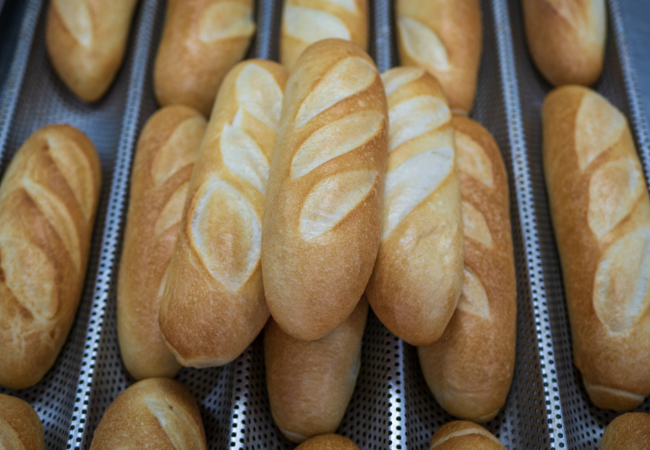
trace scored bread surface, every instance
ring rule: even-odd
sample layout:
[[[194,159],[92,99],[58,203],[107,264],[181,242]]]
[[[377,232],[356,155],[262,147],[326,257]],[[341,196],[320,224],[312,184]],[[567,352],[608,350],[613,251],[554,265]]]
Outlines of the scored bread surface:
[[[15,155],[3,178],[0,190],[0,384],[13,389],[22,389],[36,384],[52,366],[72,325],[83,288],[92,232],[101,184],[101,170],[98,156],[92,143],[85,134],[73,127],[66,125],[50,125],[40,129],[29,137]]]
[[[479,425],[465,421],[454,421],[444,425],[435,432],[430,443],[430,450],[504,450],[505,448],[494,435]]]
[[[376,263],[366,291],[370,304],[380,320],[396,335],[413,345],[427,345],[436,341],[442,334],[453,314],[460,295],[463,276],[463,232],[459,180],[457,168],[452,117],[441,88],[433,76],[422,68],[394,68],[382,75],[388,99],[390,124],[389,133],[388,160],[383,199],[381,243]]]
[[[223,365],[238,357],[262,329],[269,316],[264,297],[260,261],[262,216],[270,161],[280,116],[284,87],[287,76],[285,69],[277,63],[261,60],[250,60],[236,65],[225,79],[205,134],[190,181],[179,232],[169,269],[159,317],[159,324],[166,341],[180,363],[186,366],[201,367]]]
[[[377,70],[369,56],[355,44],[337,39],[327,39],[309,46],[294,66],[287,87],[279,133],[270,170],[269,183],[262,235],[262,264],[264,275],[264,288],[269,308],[276,322],[287,333],[297,339],[314,340],[324,337],[337,327],[352,313],[362,294],[373,267],[379,243],[381,222],[381,201],[387,149],[388,126],[385,93]]]
[[[192,170],[207,124],[206,119],[197,111],[189,107],[177,105],[163,108],[149,119],[142,132],[137,146],[131,181],[129,206],[118,283],[117,308],[118,318],[117,323],[121,354],[126,368],[136,379],[165,376],[173,377],[181,367],[167,347],[158,324],[158,317],[167,271],[177,237]]]
[[[574,361],[581,373],[590,399],[600,408],[622,411],[635,409],[650,392],[650,311],[650,202],[643,173],[626,119],[620,111],[593,90],[576,86],[567,86],[553,90],[547,97],[542,108],[544,167],[552,218],[560,256],[573,341]]]

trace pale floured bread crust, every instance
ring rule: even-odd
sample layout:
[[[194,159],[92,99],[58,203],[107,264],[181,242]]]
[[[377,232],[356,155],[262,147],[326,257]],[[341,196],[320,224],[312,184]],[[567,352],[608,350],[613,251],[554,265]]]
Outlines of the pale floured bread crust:
[[[255,30],[252,0],[169,0],[163,32],[154,67],[154,88],[157,100],[162,105],[183,104],[196,108],[208,117],[212,110],[219,87],[229,70],[238,62],[244,58]]]
[[[592,85],[599,78],[603,67],[607,29],[606,7],[605,0],[522,0],[528,46],[537,67],[546,79],[555,86],[570,84]]]
[[[482,423],[491,420],[505,403],[513,376],[516,350],[516,285],[511,230],[507,173],[497,144],[487,130],[471,119],[458,116],[453,118],[463,209],[464,231],[464,281],[458,306],[442,337],[432,345],[418,348],[420,362],[426,381],[439,404],[448,412],[457,417]]]
[[[317,436],[306,441],[297,447],[296,450],[359,450],[359,449],[354,443],[354,442],[347,438],[339,435],[331,434],[327,434],[323,435]]]
[[[471,111],[476,91],[478,73],[482,49],[482,25],[480,4],[479,0],[450,1],[446,0],[396,0],[396,19],[399,57],[401,65],[424,68],[436,77],[443,89],[451,109],[457,113],[467,114]]]
[[[650,414],[640,413],[626,413],[614,419],[605,429],[600,446],[600,450],[647,450],[650,445]]]
[[[261,60],[250,60],[236,65],[227,76],[218,96],[190,181],[177,241],[169,268],[159,318],[160,328],[168,345],[182,365],[197,367],[218,366],[228,363],[241,354],[262,329],[269,316],[264,297],[260,259],[262,218],[269,166],[277,131],[287,73],[278,63]]]
[[[82,100],[91,102],[99,99],[106,91],[112,82],[122,62],[132,19],[137,0],[52,0],[48,12],[46,28],[46,42],[48,54],[57,73],[68,87]]]
[[[181,367],[167,347],[158,324],[158,316],[168,267],[177,237],[192,170],[207,124],[206,119],[193,108],[177,105],[163,108],[150,118],[144,128],[139,139],[131,178],[130,197],[118,283],[117,307],[118,317],[118,334],[122,358],[129,373],[137,379],[168,376],[173,377]]]
[[[265,292],[270,311],[278,325],[287,333],[297,339],[308,340],[320,339],[334,330],[352,313],[362,294],[372,271],[379,243],[381,223],[381,199],[387,152],[388,125],[385,93],[378,72],[368,55],[354,44],[344,40],[328,39],[309,46],[294,66],[287,88],[279,134],[271,166],[262,237],[262,262]]]
[[[72,325],[83,287],[92,232],[101,184],[101,170],[98,156],[92,143],[85,134],[73,127],[66,125],[51,125],[42,128],[30,136],[16,154],[6,172],[0,187],[0,385],[14,389],[22,389],[36,384],[52,366]]]
[[[302,52],[311,44],[323,39],[334,38],[349,40],[367,51],[368,39],[368,0],[286,0],[284,4],[280,40],[280,62],[288,68],[293,66]]]
[[[8,395],[0,394],[0,449],[14,450],[45,450],[44,434],[41,422],[36,412],[29,404],[22,400]]]
[[[430,445],[430,450],[505,450],[505,448],[494,435],[479,425],[465,421],[455,421],[446,424],[437,430],[433,436]]]
[[[206,450],[206,440],[201,416],[195,400],[187,389],[179,382],[163,378],[152,378],[135,383],[119,395],[107,409],[95,431],[90,450],[125,450],[151,448],[163,450]]]
[[[384,73],[382,77],[388,96],[390,126],[388,164],[383,198],[381,243],[376,263],[366,291],[370,304],[380,320],[396,335],[413,345],[430,345],[441,336],[454,312],[460,295],[463,276],[463,233],[459,181],[457,170],[452,117],[441,88],[432,75],[419,68],[396,68]]]
[[[272,318],[265,328],[264,345],[267,384],[271,413],[276,424],[282,433],[292,442],[301,442],[315,435],[335,432],[342,420],[355,387],[360,368],[362,339],[367,316],[368,302],[363,297],[346,321],[324,338],[314,341],[300,341],[284,333]]]
[[[589,89],[576,86],[566,86],[552,91],[545,100],[542,111],[544,144],[544,166],[553,223],[561,261],[573,341],[574,361],[581,373],[590,399],[600,408],[621,411],[634,409],[650,392],[650,290],[650,202],[641,167],[625,117],[604,98]]]

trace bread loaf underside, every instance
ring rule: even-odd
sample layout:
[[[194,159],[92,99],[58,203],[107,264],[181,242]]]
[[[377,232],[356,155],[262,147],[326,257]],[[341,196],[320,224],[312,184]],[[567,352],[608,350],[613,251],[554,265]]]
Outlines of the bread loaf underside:
[[[264,298],[260,267],[261,223],[270,159],[280,114],[286,74],[282,66],[268,61],[252,60],[237,65],[227,76],[221,89],[193,171],[178,238],[170,266],[160,314],[160,326],[167,342],[181,364],[197,367],[221,365],[232,361],[249,345],[264,325],[269,315]]]
[[[65,125],[50,125],[35,132],[20,148],[6,172],[0,190],[0,384],[17,389],[28,387],[38,382],[53,364],[71,327],[82,290],[101,180],[98,156],[90,140],[75,128]]]

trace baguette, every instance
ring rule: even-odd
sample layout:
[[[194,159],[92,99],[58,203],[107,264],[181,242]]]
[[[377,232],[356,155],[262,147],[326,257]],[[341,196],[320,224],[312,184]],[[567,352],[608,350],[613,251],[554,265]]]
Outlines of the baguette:
[[[179,382],[163,378],[152,378],[135,383],[119,395],[106,411],[95,431],[90,450],[137,450],[147,448],[165,450],[205,450],[207,446],[201,415],[195,400],[187,389]]]
[[[479,0],[450,1],[446,0],[396,0],[398,51],[401,65],[424,68],[437,78],[444,91],[451,109],[456,113],[467,114],[471,111],[476,92],[478,73],[482,49],[482,24],[480,4]]]
[[[505,450],[505,448],[494,435],[482,427],[471,422],[463,421],[455,421],[446,424],[437,430],[433,436],[430,445],[430,450]]]
[[[511,231],[507,173],[496,143],[488,131],[475,121],[457,115],[453,120],[460,178],[464,227],[464,259],[465,263],[462,293],[457,308],[442,337],[432,345],[418,348],[419,359],[427,383],[440,405],[453,416],[482,423],[491,420],[505,403],[513,377],[516,349],[516,281]]]
[[[463,276],[463,236],[460,191],[456,160],[452,118],[441,88],[433,76],[420,68],[397,68],[385,72],[382,77],[388,96],[390,122],[388,168],[385,180],[381,242],[374,270],[365,291],[374,311],[387,328],[399,337],[412,345],[428,345],[440,338],[455,310],[461,291]]]
[[[81,99],[92,103],[102,97],[113,81],[124,57],[130,27],[137,0],[52,0],[48,11],[46,27],[46,48],[53,66],[58,75],[71,91]]]
[[[587,86],[594,84],[602,72],[604,60],[607,23],[605,0],[522,0],[526,34],[529,49],[536,66],[545,78],[553,85],[580,84]]]
[[[574,362],[581,373],[588,395],[597,407],[621,411],[634,410],[650,392],[650,292],[647,288],[647,281],[650,277],[650,202],[642,170],[627,122],[622,113],[596,92],[579,86],[564,86],[549,93],[542,107],[544,170],[556,240],[558,245],[573,341]]]
[[[605,429],[600,446],[600,450],[648,450],[650,443],[650,415],[645,413],[626,413],[614,419]]]
[[[154,66],[154,89],[157,100],[163,106],[177,104],[192,106],[208,116],[212,109],[221,82],[232,67],[245,56],[255,29],[252,0],[169,0],[163,33]]]
[[[353,393],[360,368],[362,339],[367,316],[368,304],[363,298],[348,319],[331,333],[320,340],[307,342],[298,340],[284,333],[271,318],[265,329],[264,345],[267,383],[270,407],[274,421],[284,435],[293,442],[301,442],[315,435],[335,432],[342,420]]]
[[[0,187],[0,385],[13,389],[23,389],[37,384],[54,363],[71,328],[81,296],[85,277],[91,237],[101,184],[101,170],[98,156],[92,143],[85,134],[73,127],[66,125],[49,125],[33,133],[17,152],[6,172]]]
[[[351,314],[362,295],[376,258],[381,228],[381,199],[387,152],[387,121],[386,98],[377,69],[367,54],[353,43],[337,39],[327,39],[316,43],[307,48],[293,68],[283,108],[279,134],[271,166],[267,199],[262,231],[262,261],[264,288],[269,308],[276,322],[288,334],[297,339],[316,340],[329,334]]]
[[[45,450],[44,434],[41,422],[36,412],[29,404],[22,400],[8,395],[0,394],[0,449],[13,450]]]
[[[302,52],[311,44],[320,40],[328,38],[338,38],[348,40],[367,50],[368,38],[368,0],[287,0],[284,5],[280,41],[280,62],[288,68],[293,66]]]
[[[165,279],[165,275],[175,244],[190,177],[207,124],[206,119],[197,111],[189,107],[177,105],[163,108],[151,117],[145,126],[139,140],[132,174],[129,207],[118,280],[117,319],[118,335],[122,357],[126,368],[132,376],[138,380],[153,377],[174,377],[181,367],[167,347],[158,324],[158,317]]]
[[[359,448],[349,439],[340,435],[330,434],[313,437],[295,448],[295,450],[359,450]]]
[[[276,63],[262,60],[250,60],[239,64],[226,76],[205,134],[191,178],[178,236],[169,269],[159,317],[160,328],[169,347],[182,365],[196,367],[218,366],[230,362],[242,353],[263,328],[269,316],[264,297],[260,259],[261,224],[270,158],[275,140],[287,74],[283,67]]]

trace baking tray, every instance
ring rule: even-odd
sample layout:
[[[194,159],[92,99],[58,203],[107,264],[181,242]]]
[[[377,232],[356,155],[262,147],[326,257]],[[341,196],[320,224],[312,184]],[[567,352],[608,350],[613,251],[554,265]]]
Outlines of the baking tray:
[[[526,145],[525,163],[532,190],[532,204],[529,209],[531,220],[536,224],[537,236],[531,250],[538,268],[539,287],[537,292],[538,296],[547,298],[552,338],[552,353],[548,356],[555,361],[561,406],[560,413],[563,419],[566,443],[570,449],[585,449],[598,448],[605,426],[617,415],[613,412],[600,410],[592,405],[583,386],[579,372],[573,364],[571,334],[566,306],[559,260],[550,217],[542,163],[541,106],[544,98],[551,88],[536,69],[527,51],[522,19],[520,0],[510,0],[516,74],[519,81],[521,113]],[[594,88],[620,109],[628,119],[647,179],[650,167],[650,146],[648,140],[648,127],[637,90],[637,83],[625,37],[618,0],[610,0],[608,4],[608,31],[604,72]],[[650,412],[650,402],[647,398],[637,411]]]
[[[12,391],[0,387],[0,392],[10,394],[28,401],[36,410],[43,424],[48,448],[65,448],[69,437],[71,420],[75,415],[78,381],[86,353],[86,339],[88,324],[96,320],[91,312],[96,274],[105,265],[100,259],[100,245],[105,224],[110,189],[115,167],[118,146],[133,63],[133,38],[130,39],[124,65],[119,71],[115,81],[103,99],[92,105],[81,102],[67,89],[54,72],[45,52],[44,29],[47,4],[44,0],[26,0],[5,5],[6,10],[20,3],[24,4],[24,11],[3,91],[0,107],[0,176],[4,172],[14,153],[35,130],[49,123],[69,123],[79,128],[89,136],[95,145],[100,156],[103,178],[101,196],[94,231],[84,291],[76,318],[67,340],[55,364],[40,383],[26,390]]]

